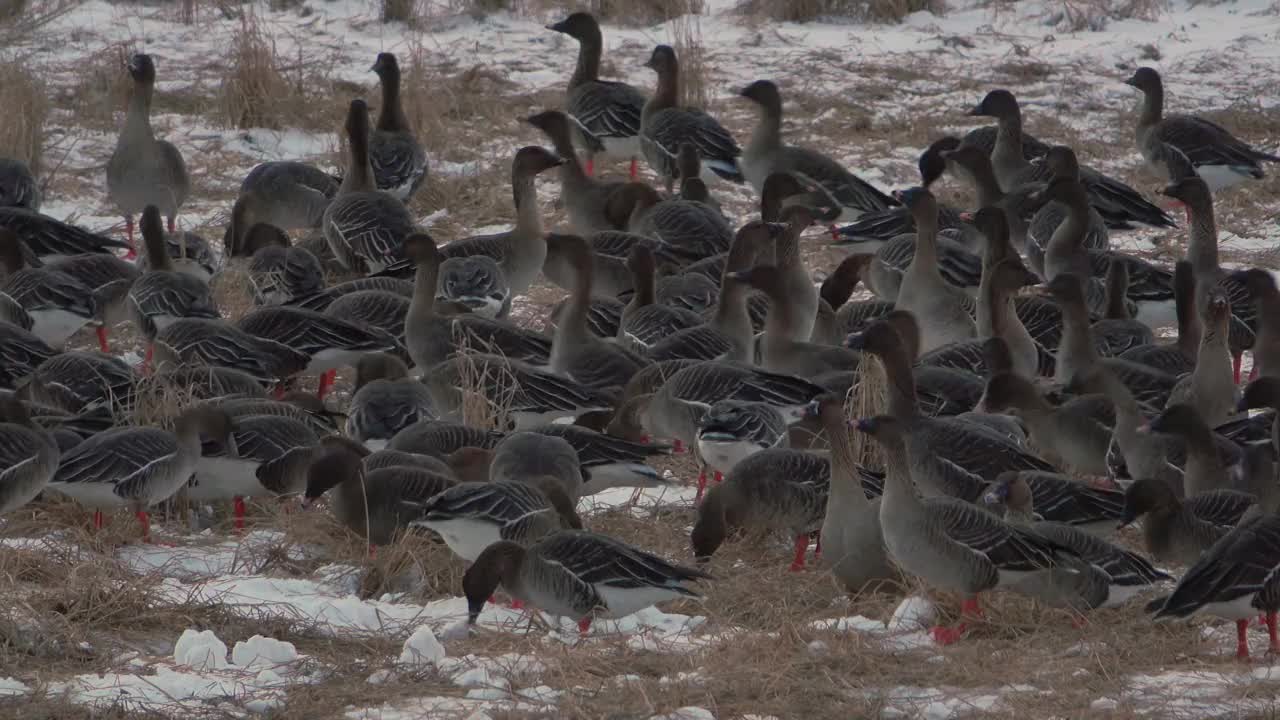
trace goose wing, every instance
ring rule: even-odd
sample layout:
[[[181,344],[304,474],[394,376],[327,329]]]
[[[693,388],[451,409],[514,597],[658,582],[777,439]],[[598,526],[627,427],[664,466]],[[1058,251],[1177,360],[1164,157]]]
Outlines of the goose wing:
[[[360,325],[313,311],[284,306],[257,309],[242,317],[236,326],[250,335],[277,343],[312,357],[324,350],[336,349],[373,352],[394,350],[395,344],[394,339],[381,330]]]
[[[625,83],[598,80],[582,84],[569,91],[566,100],[566,113],[593,138],[613,138],[622,139],[636,137],[640,134],[641,117],[646,98],[639,90]]]
[[[563,531],[549,536],[537,544],[537,553],[542,558],[559,564],[580,580],[592,586],[605,586],[623,589],[654,587],[669,589],[692,597],[696,594],[682,586],[687,581],[711,578],[708,574],[696,569],[675,565],[657,556],[606,536],[586,531]]]
[[[827,156],[809,149],[791,146],[783,148],[785,165],[791,168],[792,174],[811,189],[819,189],[833,200],[833,204],[854,209],[863,212],[874,212],[897,206],[899,202],[850,172],[839,163]]]
[[[57,352],[36,336],[28,331],[9,323],[0,323],[0,387],[15,388],[18,382],[26,378],[37,368],[51,357],[55,356]]]
[[[667,108],[654,114],[646,125],[642,142],[652,143],[668,160],[662,164],[674,171],[679,145],[688,142],[694,145],[704,166],[723,179],[741,183],[744,179],[737,165],[737,159],[741,154],[741,150],[731,134],[717,121],[703,111],[689,108]],[[667,172],[663,174],[674,176],[675,172]]]
[[[130,498],[149,477],[154,465],[169,458],[177,452],[177,443],[172,433],[156,428],[120,428],[100,433],[86,439],[63,455],[51,483],[65,484],[80,483],[110,483],[116,486],[115,492],[122,497]]]
[[[1007,523],[996,516],[970,503],[952,498],[935,497],[925,500],[930,516],[938,522],[948,538],[984,556],[1001,571],[1028,572],[1055,566],[1060,555],[1068,552],[1065,548],[1031,531]]]
[[[1210,603],[1229,602],[1245,596],[1258,594],[1270,586],[1268,607],[1275,608],[1274,587],[1277,569],[1280,565],[1280,519],[1273,515],[1258,515],[1217,540],[1182,577],[1172,594],[1167,597],[1157,611],[1155,617],[1186,617]]]
[[[44,310],[61,310],[85,318],[93,318],[96,310],[92,290],[68,274],[44,268],[20,270],[7,276],[0,285],[0,291],[17,301],[29,312]]]
[[[117,249],[128,249],[126,242],[97,234],[26,209],[0,206],[0,226],[12,230],[29,250],[39,257],[78,255],[84,253],[109,253]]]

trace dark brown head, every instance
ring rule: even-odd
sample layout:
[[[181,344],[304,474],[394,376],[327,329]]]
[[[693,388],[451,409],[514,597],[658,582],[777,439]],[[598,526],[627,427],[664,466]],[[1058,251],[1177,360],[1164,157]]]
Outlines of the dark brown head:
[[[983,496],[983,503],[989,506],[1002,506],[1008,510],[1017,513],[1033,513],[1033,496],[1029,485],[1021,473],[1014,471],[1006,471],[999,474],[994,482]]]
[[[1008,217],[1001,208],[991,206],[980,208],[976,213],[968,214],[962,214],[962,221],[974,226],[987,240],[988,247],[995,245],[1004,245],[1007,240],[1009,234]]]
[[[512,166],[512,177],[534,177],[548,169],[561,166],[565,163],[565,159],[551,151],[539,146],[527,146],[518,150],[513,159]]]
[[[408,369],[404,362],[391,354],[383,353],[370,353],[362,356],[356,363],[356,374],[355,387],[357,391],[365,385],[378,379],[393,380],[400,380],[408,377]]]
[[[991,282],[992,288],[1002,297],[1015,293],[1020,288],[1038,284],[1040,279],[1027,269],[1020,258],[1014,256],[1003,260],[988,270],[992,273]]]
[[[581,43],[592,42],[599,44],[602,40],[600,27],[594,16],[586,12],[576,12],[559,22],[546,26],[547,29],[562,33],[574,38]]]
[[[251,256],[263,248],[272,247],[290,248],[291,244],[290,238],[284,230],[274,225],[267,223],[258,222],[253,224],[246,233],[243,242],[243,252]]]
[[[787,205],[797,201],[806,202],[810,199],[807,189],[792,174],[784,172],[777,172],[767,176],[761,188],[761,219],[767,222],[775,222],[780,221],[783,208]]]
[[[838,309],[848,301],[875,256],[871,253],[856,253],[848,256],[835,268],[822,284],[820,291],[820,297],[824,300],[834,309]]]
[[[556,110],[548,110],[525,118],[524,122],[540,130],[557,146],[571,141],[571,126],[570,121],[564,113]]]
[[[656,261],[651,248],[643,243],[636,243],[629,251],[626,262],[627,267],[636,278],[651,278],[656,271]]]
[[[897,316],[891,318],[887,316],[873,323],[862,332],[849,335],[845,345],[850,348],[882,357],[893,352],[902,350],[903,344],[901,330],[918,333],[918,326],[913,316],[908,311],[894,311],[889,314]]]
[[[690,534],[690,539],[693,553],[696,560],[701,563],[707,562],[723,543],[730,533],[738,527],[739,523],[733,501],[734,493],[731,485],[721,484],[713,487],[707,492],[696,512],[696,519]]]
[[[1204,316],[1203,323],[1206,328],[1224,330],[1230,318],[1231,309],[1229,300],[1225,291],[1219,287],[1212,287],[1207,290],[1204,306]]]
[[[1125,84],[1129,85],[1138,89],[1145,93],[1156,91],[1162,91],[1162,81],[1160,75],[1155,69],[1148,67],[1139,67],[1129,79],[1125,80]]]
[[[470,482],[483,483],[490,481],[490,470],[493,458],[493,451],[487,448],[467,446],[457,449],[445,457],[446,463],[459,482]]]
[[[925,222],[936,222],[938,208],[935,196],[928,190],[922,187],[913,187],[905,190],[895,191],[893,197],[907,207],[915,219],[918,227]]]
[[[1025,378],[1010,372],[1001,372],[995,374],[988,380],[983,398],[983,408],[985,412],[999,413],[1009,410],[1016,410],[1038,402],[1039,394],[1034,384]]]
[[[1162,195],[1182,202],[1189,206],[1196,207],[1211,203],[1211,195],[1208,187],[1204,180],[1197,176],[1192,175],[1183,178],[1177,182],[1166,186],[1159,191]]]
[[[153,85],[156,78],[156,70],[154,62],[149,54],[138,53],[131,56],[127,62],[126,66],[131,78],[138,84]]]
[[[1154,433],[1166,434],[1189,439],[1196,436],[1206,435],[1211,431],[1199,412],[1194,406],[1186,403],[1177,403],[1167,407],[1147,424],[1147,429]]]
[[[1164,481],[1152,478],[1148,478],[1137,481],[1125,490],[1125,501],[1122,517],[1118,527],[1123,528],[1148,513],[1173,511],[1178,508],[1179,502],[1173,489]]]
[[[379,76],[380,82],[386,85],[398,84],[400,80],[400,70],[396,56],[393,53],[383,52],[377,55],[375,62],[370,69]]]
[[[643,420],[653,396],[652,392],[637,394],[627,400],[618,408],[605,430],[608,435],[638,443],[647,433]]]
[[[888,448],[901,445],[904,441],[905,428],[897,418],[889,415],[879,415],[873,417],[860,419],[856,422],[855,426],[858,431],[874,438],[878,442]]]
[[[468,624],[475,624],[485,604],[500,585],[513,586],[526,555],[526,550],[514,542],[503,540],[491,544],[482,551],[465,573],[462,584],[468,607]]]
[[[918,161],[918,168],[921,178],[921,185],[927,188],[939,179],[946,169],[946,154],[959,148],[962,140],[953,136],[945,136],[933,142],[921,155]]]
[[[675,50],[669,45],[658,45],[654,49],[650,57],[643,66],[653,70],[660,76],[677,75],[679,68],[679,64]]]
[[[1060,145],[1051,147],[1044,160],[1053,178],[1061,177],[1075,179],[1080,179],[1080,168],[1076,154],[1070,147]]]
[[[989,92],[978,105],[969,111],[968,115],[975,116],[990,117],[1000,119],[1018,116],[1020,112],[1018,102],[1012,93],[1004,89],[997,89]]]
[[[1077,178],[1069,177],[1055,176],[1044,189],[1034,193],[1028,197],[1028,209],[1037,210],[1049,202],[1056,201],[1069,205],[1081,203],[1087,203],[1087,194],[1084,187]]]
[[[1274,277],[1269,271],[1258,268],[1250,268],[1250,269],[1234,272],[1231,276],[1233,280],[1243,285],[1254,299],[1274,297],[1277,293],[1277,285]]]
[[[166,246],[163,222],[159,208],[154,205],[149,205],[144,208],[139,224],[144,243],[148,268],[155,270],[172,270],[172,262]]]
[[[205,404],[188,407],[179,417],[176,423],[175,432],[180,437],[191,434],[202,440],[224,445],[229,441],[233,426],[233,421],[229,414],[220,408]]]
[[[739,91],[739,95],[759,105],[766,114],[774,116],[780,115],[782,111],[782,99],[777,85],[770,80],[757,80]]]
[[[331,446],[318,454],[308,470],[306,486],[303,497],[303,505],[307,506],[333,488],[347,481],[361,482],[365,473],[362,456],[346,447]]]
[[[404,239],[404,256],[417,264],[429,263],[438,266],[442,259],[441,255],[432,237],[425,233],[418,232],[410,235]]]
[[[624,227],[635,212],[648,209],[662,201],[662,196],[653,188],[644,182],[630,182],[613,191],[607,198],[604,212],[606,217],[617,226]]]
[[[1267,408],[1273,408],[1280,409],[1280,377],[1265,376],[1248,383],[1237,406],[1237,410],[1243,412],[1250,409]]]

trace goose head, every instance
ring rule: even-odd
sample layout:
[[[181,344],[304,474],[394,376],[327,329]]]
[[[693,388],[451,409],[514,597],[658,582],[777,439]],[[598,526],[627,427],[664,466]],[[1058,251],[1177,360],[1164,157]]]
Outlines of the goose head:
[[[1209,428],[1196,408],[1188,403],[1177,403],[1169,406],[1139,430],[1153,433],[1187,437],[1200,432],[1208,432]]]
[[[504,273],[495,259],[485,255],[446,258],[440,265],[440,274],[436,294],[437,302],[458,303],[477,314],[492,318],[497,316],[508,303],[510,292]]]
[[[1177,496],[1173,489],[1164,481],[1152,478],[1147,478],[1135,482],[1126,489],[1122,516],[1117,528],[1124,528],[1146,514],[1156,512],[1165,512],[1175,510],[1179,503]]]
[[[575,12],[557,23],[546,25],[546,29],[561,33],[572,37],[580,42],[592,40],[599,41],[601,34],[598,22],[589,12]]]
[[[490,481],[490,470],[493,459],[493,450],[481,447],[466,446],[457,449],[445,456],[445,461],[459,482],[474,482],[483,483]]]
[[[759,105],[765,113],[780,114],[782,109],[782,100],[780,92],[776,84],[768,80],[756,80],[739,91],[738,95]]]
[[[1195,175],[1190,175],[1170,184],[1158,191],[1162,195],[1180,201],[1189,206],[1196,206],[1211,202],[1211,196],[1208,186],[1203,179]]]
[[[1080,172],[1079,162],[1075,153],[1070,147],[1059,145],[1050,148],[1044,159],[1045,164],[1049,168],[1052,177],[1079,178]]]
[[[1145,93],[1162,89],[1162,81],[1158,72],[1153,67],[1139,67],[1124,83]]]
[[[555,153],[540,146],[527,146],[519,149],[513,158],[512,172],[514,177],[522,177],[527,178],[536,176],[546,170],[564,165],[566,160]]]
[[[990,506],[1003,507],[1008,510],[1018,513],[1029,513],[1032,509],[1033,497],[1029,485],[1019,472],[1013,471],[1006,471],[999,474],[994,482],[983,496],[983,504]]]
[[[1019,113],[1019,107],[1016,98],[1010,91],[1003,89],[998,89],[988,92],[981,102],[968,112],[970,116],[990,117],[1000,119],[1015,116]]]
[[[306,485],[302,501],[303,507],[308,507],[331,489],[348,481],[362,482],[365,472],[362,456],[351,447],[331,445],[326,449],[320,452],[307,472]]]
[[[979,410],[980,412],[995,413],[1018,409],[1036,401],[1038,394],[1036,387],[1027,379],[1010,372],[1001,372],[993,375],[987,382]]]
[[[527,553],[526,549],[513,542],[504,540],[493,543],[484,549],[464,574],[462,585],[468,606],[468,624],[474,625],[489,598],[501,584],[509,590],[516,586],[519,572]]]
[[[1245,388],[1237,405],[1237,410],[1243,412],[1250,409],[1265,408],[1280,408],[1280,377],[1264,376],[1249,383]]]
[[[945,136],[933,142],[919,157],[917,165],[921,178],[921,186],[928,187],[940,178],[946,169],[947,153],[957,150],[961,145],[961,140],[954,136]]]
[[[356,365],[356,371],[355,390],[357,391],[369,383],[379,379],[392,380],[398,380],[408,377],[408,368],[403,361],[392,355],[385,353],[370,353],[361,356]]]
[[[677,56],[675,51],[670,45],[658,45],[653,50],[650,57],[642,66],[655,71],[660,76],[673,75],[677,73],[679,68]]]
[[[370,70],[378,75],[382,82],[387,83],[399,80],[400,72],[397,59],[393,53],[383,52],[377,55],[375,62],[371,67]]]
[[[153,59],[150,55],[142,53],[135,53],[126,62],[126,67],[131,77],[136,83],[143,84],[154,84],[156,76],[156,71]]]

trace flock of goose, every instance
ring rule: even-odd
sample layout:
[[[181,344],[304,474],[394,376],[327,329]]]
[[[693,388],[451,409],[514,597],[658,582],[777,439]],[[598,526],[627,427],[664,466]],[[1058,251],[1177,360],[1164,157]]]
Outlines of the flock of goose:
[[[824,154],[785,143],[779,87],[761,79],[740,91],[760,115],[745,149],[708,113],[678,105],[680,70],[674,49],[659,45],[646,65],[658,75],[653,95],[598,77],[603,45],[597,21],[580,12],[550,27],[581,45],[563,108],[527,117],[552,147],[524,146],[512,158],[513,229],[439,244],[417,228],[404,202],[428,181],[428,161],[400,106],[400,71],[394,54],[376,57],[383,104],[373,127],[364,100],[351,101],[345,127],[350,159],[341,179],[301,162],[264,162],[246,176],[231,212],[221,256],[247,269],[256,308],[236,320],[223,317],[208,284],[219,263],[205,240],[174,227],[191,185],[180,149],[156,137],[148,119],[157,67],[147,54],[129,60],[134,92],[106,176],[107,195],[128,221],[124,242],[40,215],[40,187],[20,163],[0,160],[0,388],[0,513],[12,513],[44,493],[59,493],[96,512],[131,507],[149,538],[148,508],[181,492],[199,502],[232,501],[241,527],[245,497],[325,497],[332,514],[375,547],[413,528],[429,528],[470,565],[463,580],[472,622],[499,586],[515,601],[586,623],[693,593],[709,575],[583,528],[575,499],[609,488],[673,484],[648,461],[669,452],[693,452],[703,468],[690,544],[700,563],[741,530],[783,531],[795,537],[795,570],[817,534],[821,564],[851,593],[910,577],[965,598],[962,625],[933,630],[938,643],[953,642],[980,613],[980,593],[1007,589],[1077,613],[1122,603],[1170,576],[1108,535],[1138,520],[1147,556],[1188,568],[1172,593],[1147,605],[1158,618],[1207,612],[1237,621],[1243,657],[1248,619],[1260,613],[1279,652],[1280,542],[1274,408],[1280,405],[1280,292],[1266,270],[1226,271],[1219,262],[1212,192],[1264,175],[1260,163],[1278,161],[1201,117],[1164,113],[1160,75],[1142,67],[1127,81],[1145,96],[1135,133],[1138,150],[1186,212],[1187,254],[1172,270],[1110,248],[1109,233],[1176,222],[1135,190],[1023,132],[1016,97],[994,89],[971,112],[996,124],[935,142],[920,156],[921,185],[887,195]],[[510,322],[511,301],[543,277],[568,291],[543,334]],[[840,221],[833,243],[851,252],[817,288],[799,250],[807,227]],[[761,215],[734,229],[708,188],[716,180],[750,184],[761,196]],[[554,169],[571,234],[545,230],[534,180]],[[108,329],[130,321],[149,343],[141,369],[110,353]],[[130,424],[144,385],[164,388],[174,405],[162,427]],[[974,187],[978,210],[943,205],[929,188],[947,172]],[[849,421],[845,405],[883,377],[883,414]],[[355,391],[342,414],[324,405],[336,370],[355,368]],[[1143,321],[1168,304],[1176,308],[1178,338],[1160,342]],[[631,160],[631,181],[600,179],[595,171],[605,159]],[[95,327],[101,351],[63,350],[75,332]],[[875,440],[877,468],[853,451],[855,432]],[[641,156],[667,191],[635,180]],[[1255,377],[1240,390],[1240,357],[1251,350]],[[315,396],[292,389],[301,375],[320,377]],[[134,216],[140,216],[141,256],[134,258]],[[876,299],[849,301],[860,282]]]

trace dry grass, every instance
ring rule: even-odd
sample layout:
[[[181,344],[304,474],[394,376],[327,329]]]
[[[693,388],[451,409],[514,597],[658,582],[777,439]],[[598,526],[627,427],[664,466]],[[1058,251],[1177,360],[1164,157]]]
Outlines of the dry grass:
[[[701,39],[700,16],[691,12],[678,15],[671,24],[671,42],[676,52],[680,65],[680,94],[678,101],[681,105],[700,108],[707,108],[709,96],[706,60]]]
[[[222,79],[219,95],[222,119],[229,126],[243,129],[253,127],[279,128],[288,123],[295,123],[301,109],[306,104],[301,83],[300,68],[292,80],[286,78],[275,44],[258,21],[256,14],[249,10],[241,15],[241,27],[233,39],[226,58],[227,72]]]
[[[45,124],[50,110],[45,84],[39,79],[31,66],[28,58],[18,58],[0,62],[0,107],[19,109],[19,111],[6,113],[6,121],[0,124],[0,157],[10,157],[26,163],[37,176],[42,170]]]
[[[781,22],[809,22],[830,18],[857,18],[876,22],[897,23],[913,12],[927,11],[939,15],[947,9],[943,0],[745,0],[737,6],[740,13],[750,16],[762,17]]]

